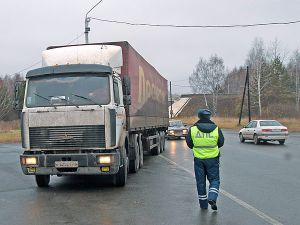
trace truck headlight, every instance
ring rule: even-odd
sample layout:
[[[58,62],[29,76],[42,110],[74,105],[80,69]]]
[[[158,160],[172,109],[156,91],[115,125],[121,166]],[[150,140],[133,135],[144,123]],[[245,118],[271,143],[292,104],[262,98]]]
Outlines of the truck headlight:
[[[183,134],[187,134],[188,132],[187,128],[186,130],[185,128],[183,131]]]
[[[111,164],[112,160],[110,155],[104,155],[102,156],[98,156],[98,163],[101,164]]]
[[[21,160],[23,165],[37,165],[38,163],[37,157],[23,157]]]

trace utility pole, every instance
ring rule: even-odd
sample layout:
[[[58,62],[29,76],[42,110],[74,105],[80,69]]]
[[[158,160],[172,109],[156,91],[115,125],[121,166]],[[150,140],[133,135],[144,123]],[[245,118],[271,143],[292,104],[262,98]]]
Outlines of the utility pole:
[[[85,20],[85,32],[84,30],[85,36],[85,43],[87,44],[89,43],[89,39],[88,35],[90,30],[89,23],[91,20],[90,16],[89,18],[88,15],[89,13],[103,1],[104,0],[101,0],[96,4],[86,13]]]
[[[240,112],[239,125],[241,125],[242,116],[243,112],[243,109],[245,98],[247,85],[248,87],[248,107],[249,119],[249,123],[251,118],[250,113],[250,98],[249,83],[249,70],[247,65],[247,70],[245,82],[243,95],[241,108]]]
[[[299,88],[299,82],[298,71],[298,67],[297,60],[296,58],[295,71],[295,76],[296,92],[296,111],[299,111],[299,101],[300,97]]]
[[[251,112],[250,97],[250,86],[249,73],[249,69],[247,65],[247,74],[246,76],[247,78],[246,77],[247,81],[248,97],[248,113],[249,123],[251,120]]]
[[[204,92],[203,96],[204,94],[205,104],[206,108],[209,109],[206,96]]]
[[[91,19],[90,18],[86,16],[85,21],[85,33],[84,31],[85,35],[85,43],[88,44],[89,42],[88,34],[90,30],[89,23]]]
[[[173,116],[173,112],[172,103],[173,105],[172,96],[172,87],[171,80],[169,84],[170,94],[170,103],[171,101],[170,105],[171,103],[170,108],[170,117],[172,120]]]

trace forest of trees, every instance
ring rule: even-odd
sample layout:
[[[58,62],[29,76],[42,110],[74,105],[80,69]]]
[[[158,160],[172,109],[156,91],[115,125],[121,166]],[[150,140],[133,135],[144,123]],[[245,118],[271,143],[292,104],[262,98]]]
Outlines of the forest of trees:
[[[259,117],[267,116],[284,117],[299,117],[300,113],[299,105],[300,95],[300,52],[298,49],[291,52],[285,51],[277,40],[274,40],[268,47],[261,38],[256,38],[253,42],[248,54],[244,65],[225,72],[225,67],[223,59],[215,54],[208,60],[201,58],[200,59],[189,79],[190,85],[194,94],[195,93],[210,94],[214,96],[212,101],[213,109],[212,109],[215,114],[217,113],[217,97],[222,94],[228,94],[241,95],[244,89],[246,74],[246,67],[249,66],[250,83],[251,109],[254,114]]]
[[[5,77],[0,77],[0,121],[3,120],[5,121],[10,120],[14,120],[18,118],[17,112],[13,109],[14,89],[14,87],[15,81],[19,81],[24,79],[23,77],[18,74],[13,75],[15,76],[10,76],[6,75]]]

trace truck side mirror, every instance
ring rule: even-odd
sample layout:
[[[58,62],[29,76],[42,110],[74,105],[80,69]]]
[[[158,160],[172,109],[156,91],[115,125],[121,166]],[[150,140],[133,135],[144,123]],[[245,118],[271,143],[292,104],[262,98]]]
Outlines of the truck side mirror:
[[[124,105],[131,105],[131,96],[129,95],[124,95],[123,97],[123,101]]]
[[[18,111],[21,111],[23,107],[24,100],[25,90],[26,81],[17,81],[15,82],[14,95],[14,109]]]
[[[130,95],[131,93],[131,83],[130,79],[128,75],[125,75],[123,79],[123,83],[122,81],[123,87],[122,87],[123,89],[123,95]]]

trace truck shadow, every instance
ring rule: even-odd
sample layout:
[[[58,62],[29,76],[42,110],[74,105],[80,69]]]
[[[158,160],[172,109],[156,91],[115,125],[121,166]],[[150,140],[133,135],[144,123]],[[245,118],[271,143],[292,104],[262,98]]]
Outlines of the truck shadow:
[[[127,186],[130,186],[131,180],[137,176],[142,173],[144,168],[140,168],[139,173],[128,173],[127,183],[125,187],[118,187],[114,186],[113,181],[113,176],[105,175],[68,175],[59,177],[55,176],[51,176],[51,180],[48,188],[38,188],[38,191],[45,192],[54,192],[52,191],[59,192],[78,192],[87,190],[92,191],[106,190],[117,189],[127,188]],[[144,167],[146,168],[149,162],[154,157],[147,154],[144,157]]]

